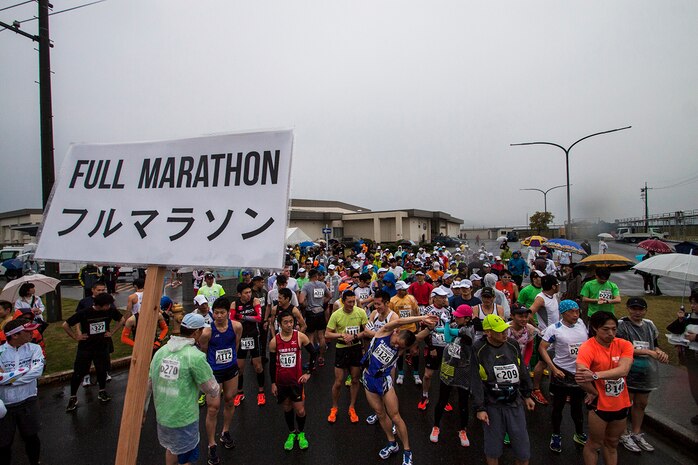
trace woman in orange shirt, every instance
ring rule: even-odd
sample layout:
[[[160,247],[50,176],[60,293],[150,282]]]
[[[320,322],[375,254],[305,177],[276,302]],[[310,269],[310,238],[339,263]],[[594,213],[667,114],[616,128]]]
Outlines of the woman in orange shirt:
[[[620,436],[625,430],[628,413],[631,404],[625,380],[633,361],[633,345],[628,341],[616,337],[617,319],[613,314],[600,311],[590,317],[590,331],[593,336],[579,347],[575,379],[587,394],[585,401],[590,411],[588,417],[589,436],[583,452],[585,465],[596,465],[598,461],[598,450],[601,449],[605,465],[617,465],[617,447]]]

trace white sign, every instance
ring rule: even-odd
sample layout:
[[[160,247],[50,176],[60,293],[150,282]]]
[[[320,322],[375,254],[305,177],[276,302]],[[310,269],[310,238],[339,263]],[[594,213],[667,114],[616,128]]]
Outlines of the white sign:
[[[220,135],[169,141],[123,144],[72,145],[64,160],[42,228],[35,257],[41,260],[176,266],[277,268],[283,267],[293,135],[291,130],[282,131]]]

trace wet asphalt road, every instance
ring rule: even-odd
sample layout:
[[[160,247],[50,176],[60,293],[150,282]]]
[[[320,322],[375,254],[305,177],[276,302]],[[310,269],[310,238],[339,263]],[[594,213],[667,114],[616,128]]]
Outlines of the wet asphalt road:
[[[348,402],[348,388],[344,389],[337,422],[332,426],[325,420],[331,404],[330,389],[333,377],[330,363],[310,380],[307,389],[306,407],[308,414],[306,429],[310,447],[307,451],[284,452],[283,445],[287,433],[281,409],[269,393],[267,406],[256,406],[253,386],[247,385],[248,397],[236,411],[233,422],[233,432],[238,447],[230,451],[219,447],[223,464],[284,464],[345,465],[384,463],[393,465],[401,463],[401,453],[384,462],[376,455],[385,442],[384,434],[378,425],[368,425],[363,421],[370,412],[363,391],[359,395],[357,410],[361,419],[360,424],[351,424],[346,413]],[[100,404],[97,399],[97,388],[80,389],[78,410],[70,414],[64,412],[68,394],[68,385],[40,387],[42,464],[100,465],[113,463],[117,444],[121,413],[128,374],[123,371],[114,374],[107,388],[114,400],[107,404]],[[482,428],[471,414],[469,433],[472,445],[468,448],[461,448],[457,436],[457,418],[455,413],[446,413],[442,419],[440,443],[431,444],[428,437],[433,423],[433,404],[425,413],[416,409],[420,391],[411,380],[397,387],[403,417],[407,423],[416,464],[485,464],[482,448]],[[571,419],[565,418],[563,425],[563,454],[555,454],[548,449],[550,430],[550,407],[539,407],[527,417],[532,447],[532,464],[583,464],[581,450],[570,441],[573,430]],[[649,433],[649,439],[658,449],[653,453],[633,454],[621,449],[619,463],[639,465],[661,464],[666,465],[694,463],[662,438]],[[157,441],[152,404],[146,422],[142,430],[138,463],[145,465],[164,463],[164,451]],[[27,464],[21,439],[15,438],[13,464]],[[513,463],[510,449],[505,451],[502,463]],[[205,410],[202,409],[201,432],[203,439]],[[201,447],[202,457],[198,463],[205,464],[205,447]],[[251,382],[254,378],[248,365],[249,374],[245,378]],[[437,385],[433,385],[431,395],[436,396]]]

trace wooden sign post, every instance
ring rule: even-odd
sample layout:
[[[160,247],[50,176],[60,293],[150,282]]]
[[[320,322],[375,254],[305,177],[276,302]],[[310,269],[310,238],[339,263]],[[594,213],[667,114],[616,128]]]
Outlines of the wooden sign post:
[[[138,453],[144,409],[146,398],[150,363],[152,355],[154,335],[156,331],[159,311],[159,307],[164,279],[167,271],[165,267],[148,266],[143,297],[131,361],[121,423],[115,465],[131,465],[136,463]]]

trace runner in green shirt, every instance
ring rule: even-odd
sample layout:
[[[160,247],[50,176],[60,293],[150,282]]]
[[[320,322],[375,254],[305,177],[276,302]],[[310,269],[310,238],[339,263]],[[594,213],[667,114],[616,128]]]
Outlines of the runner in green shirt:
[[[166,450],[166,465],[194,463],[199,457],[199,408],[197,402],[199,390],[214,398],[220,395],[220,389],[204,353],[197,349],[195,345],[202,333],[205,325],[203,316],[197,313],[189,313],[182,319],[180,336],[174,336],[155,354],[150,366],[149,386],[152,390],[156,412],[157,430],[159,442]],[[146,401],[146,412],[149,405]]]
[[[530,275],[531,280],[531,284],[524,287],[519,293],[518,300],[517,300],[520,305],[526,308],[530,308],[534,301],[536,296],[541,292],[541,278],[545,274],[537,270],[533,270]]]
[[[590,317],[598,311],[604,311],[615,315],[614,308],[614,304],[622,302],[617,285],[609,280],[611,274],[609,268],[596,268],[595,273],[596,279],[586,282],[581,289],[580,294],[584,302],[588,303],[587,315]]]

